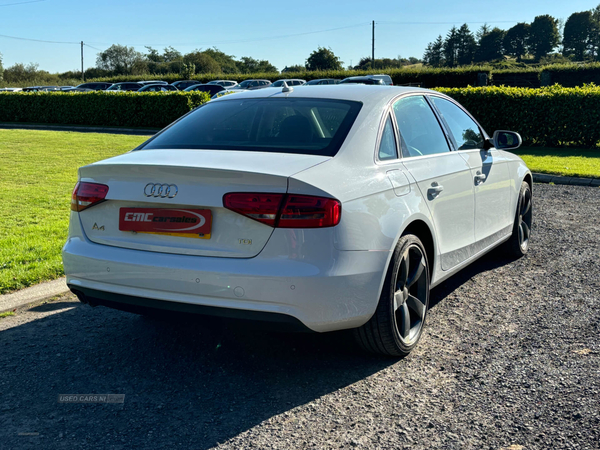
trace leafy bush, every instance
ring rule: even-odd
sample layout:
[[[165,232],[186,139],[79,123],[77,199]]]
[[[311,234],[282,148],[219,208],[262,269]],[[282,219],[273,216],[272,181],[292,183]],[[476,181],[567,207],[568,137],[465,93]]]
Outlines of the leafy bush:
[[[10,93],[0,92],[0,122],[19,122],[99,126],[163,128],[194,108],[210,100],[210,96],[204,92],[135,93],[113,93],[100,91],[84,93],[41,92],[29,93]]]
[[[491,87],[456,89],[439,88],[437,90],[450,96],[459,102],[474,115],[487,132],[491,134],[495,130],[512,130],[520,133],[526,145],[552,146],[571,145],[592,147],[600,141],[600,87],[591,84],[582,87],[568,88],[557,85],[537,89],[508,87]]]

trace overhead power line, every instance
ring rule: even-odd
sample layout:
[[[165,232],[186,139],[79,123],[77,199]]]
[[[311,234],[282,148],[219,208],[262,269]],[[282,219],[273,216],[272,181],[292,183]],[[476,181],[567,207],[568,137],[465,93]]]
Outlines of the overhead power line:
[[[517,23],[517,21],[487,21],[483,22],[479,21],[465,21],[443,22],[411,22],[383,21],[377,21],[376,24],[390,24],[413,25],[454,25],[460,23],[475,24],[498,23]]]
[[[18,2],[16,3],[0,4],[0,7],[9,6],[19,5],[33,3],[44,2],[48,0],[28,0],[30,1]]]
[[[56,41],[44,40],[38,39],[26,38],[11,36],[0,34],[0,37],[11,39],[26,41],[39,42],[47,43],[60,44],[71,44],[78,45],[81,43],[77,42],[72,42]]]
[[[102,52],[103,50],[97,48],[90,45],[86,43],[84,43],[84,46],[88,47],[95,50]]]
[[[208,43],[151,43],[140,44],[142,43],[125,44],[125,45],[138,46],[194,46],[203,47],[219,45],[232,44],[270,40],[274,40],[320,33],[335,31],[345,29],[367,26],[370,26],[370,22],[365,22],[363,23],[357,24],[334,28],[328,29],[283,35],[265,37],[223,41],[219,41]],[[111,43],[97,42],[91,42],[92,44],[101,45],[112,45]]]
[[[307,35],[334,31],[371,25],[366,21],[365,23],[351,25],[329,29],[282,35],[273,36],[267,37],[253,38],[237,40],[221,41],[209,43],[175,43],[131,44],[126,44],[124,45],[141,46],[196,46],[200,47],[250,42],[281,39]],[[37,39],[18,37],[0,34],[0,37],[25,41],[41,42],[46,43],[80,45],[80,42],[72,42],[56,41]],[[91,44],[100,45],[112,45],[115,43],[91,42]],[[87,43],[83,44],[96,50],[101,51],[100,49],[93,47]],[[46,1],[44,0],[33,0],[36,1]]]

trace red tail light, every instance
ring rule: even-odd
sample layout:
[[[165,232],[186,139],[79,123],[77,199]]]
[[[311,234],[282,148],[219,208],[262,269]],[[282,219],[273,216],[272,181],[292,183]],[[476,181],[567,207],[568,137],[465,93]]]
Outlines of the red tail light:
[[[224,196],[223,200],[225,208],[229,209],[251,218],[260,222],[274,227],[278,213],[284,194],[250,193],[229,193]]]
[[[223,199],[224,207],[270,226],[282,228],[318,228],[335,226],[341,221],[341,203],[337,200],[329,198],[312,196],[289,194],[236,193],[225,194]]]
[[[71,202],[71,210],[79,212],[100,202],[104,201],[110,187],[102,184],[82,182],[78,182],[73,190]]]

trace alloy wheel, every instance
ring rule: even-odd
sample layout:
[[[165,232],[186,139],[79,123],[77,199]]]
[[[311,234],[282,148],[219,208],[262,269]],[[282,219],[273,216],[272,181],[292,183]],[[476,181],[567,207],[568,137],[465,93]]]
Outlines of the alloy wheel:
[[[426,259],[420,247],[416,245],[412,245],[407,248],[402,256],[398,269],[393,300],[393,306],[396,330],[399,338],[404,345],[410,345],[419,338],[427,310],[428,288],[428,272],[426,268]]]
[[[526,251],[528,247],[531,232],[532,216],[532,197],[530,189],[524,189],[521,194],[520,202],[518,235],[519,239],[519,244],[522,250]]]

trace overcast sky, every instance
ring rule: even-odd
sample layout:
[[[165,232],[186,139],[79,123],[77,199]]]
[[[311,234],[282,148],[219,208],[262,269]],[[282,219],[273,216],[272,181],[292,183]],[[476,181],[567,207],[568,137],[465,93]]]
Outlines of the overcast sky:
[[[408,2],[351,0],[332,2],[309,0],[293,2],[257,2],[230,0],[221,2],[171,2],[164,0],[97,1],[55,0],[0,0],[0,35],[41,40],[65,42],[60,44],[18,40],[0,36],[0,50],[5,68],[17,62],[39,64],[40,68],[52,72],[80,69],[80,41],[85,41],[84,56],[85,68],[94,66],[97,53],[116,43],[135,47],[139,51],[146,52],[145,44],[161,50],[169,44],[184,53],[200,48],[215,47],[238,58],[244,56],[268,60],[280,70],[289,65],[303,64],[312,51],[320,46],[329,47],[344,61],[344,65],[357,64],[360,58],[371,54],[371,20],[376,22],[376,57],[422,57],[425,47],[440,34],[444,35],[453,24],[459,26],[466,22],[474,32],[484,23],[506,29],[518,22],[531,22],[536,15],[548,14],[566,20],[571,13],[593,9],[600,1],[577,0],[554,2],[539,0],[505,0],[501,8],[494,3],[477,0],[456,0],[452,1],[426,0]]]

